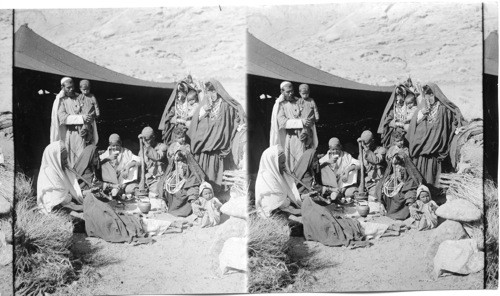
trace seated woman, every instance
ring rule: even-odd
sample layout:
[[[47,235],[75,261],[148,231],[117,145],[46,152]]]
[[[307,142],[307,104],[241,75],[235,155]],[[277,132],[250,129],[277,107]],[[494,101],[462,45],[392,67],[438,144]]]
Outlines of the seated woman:
[[[407,156],[403,154],[398,154],[392,158],[392,161],[386,170],[384,176],[377,185],[376,190],[376,196],[384,208],[381,212],[385,212],[388,217],[398,220],[406,220],[410,215],[409,206],[415,202],[416,198],[416,191],[418,186],[422,183],[423,179],[419,172],[416,169]]]
[[[169,213],[175,216],[182,217],[188,217],[192,212],[192,208],[191,203],[198,198],[200,184],[207,178],[199,166],[190,153],[186,153],[179,149],[174,152],[167,170],[163,177],[161,177],[158,183],[158,188],[162,188],[161,196],[166,198],[166,201]]]
[[[258,174],[255,186],[255,204],[258,214],[264,218],[268,218],[276,212],[282,211],[293,214],[299,214],[301,204],[300,195],[292,177],[287,172],[285,155],[283,149],[277,145],[268,148],[263,152],[260,161]]]
[[[81,190],[75,175],[67,169],[68,163],[68,153],[63,142],[57,141],[48,145],[45,149],[43,153],[40,171],[38,176],[37,185],[37,204],[42,213],[51,213],[56,206],[71,206],[72,204],[83,204],[83,198]]]

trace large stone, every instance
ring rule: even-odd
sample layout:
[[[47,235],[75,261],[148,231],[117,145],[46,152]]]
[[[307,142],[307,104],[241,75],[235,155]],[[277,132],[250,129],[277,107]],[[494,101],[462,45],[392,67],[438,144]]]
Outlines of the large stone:
[[[481,212],[475,205],[468,201],[460,198],[448,201],[442,205],[436,210],[436,214],[440,217],[450,220],[458,221],[463,222],[472,222],[480,220],[482,216]]]
[[[6,200],[3,196],[0,196],[0,215],[4,215],[9,214],[11,210],[11,206],[10,202]]]
[[[438,251],[434,259],[434,275],[436,278],[440,276],[444,273],[452,273],[465,275],[478,272],[484,268],[484,253],[478,251],[475,240],[469,239],[465,239],[463,240],[446,240],[439,245]]]
[[[457,240],[465,238],[469,238],[461,223],[456,221],[451,220],[447,220],[440,225],[436,229],[432,230],[432,235],[431,242],[426,252],[426,258],[430,259],[434,258],[439,246],[443,241],[448,240]]]

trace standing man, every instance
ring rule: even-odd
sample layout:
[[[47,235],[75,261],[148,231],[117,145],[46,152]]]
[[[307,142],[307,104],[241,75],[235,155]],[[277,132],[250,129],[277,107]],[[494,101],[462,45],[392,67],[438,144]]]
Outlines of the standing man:
[[[88,98],[84,96],[80,96],[74,92],[74,86],[72,78],[66,78],[62,80],[62,90],[64,93],[60,99],[57,115],[58,124],[60,133],[60,138],[64,141],[68,154],[68,162],[70,167],[72,167],[87,144],[97,144],[97,132],[95,128],[92,129],[93,133],[86,140],[86,136],[82,133],[83,124],[93,124],[95,115],[88,114],[83,110],[90,110],[93,102]]]
[[[294,97],[293,85],[289,82],[283,82],[281,85],[281,96],[283,97],[284,101],[280,103],[277,114],[278,128],[281,130],[285,130],[285,140],[284,147],[287,164],[290,169],[293,169],[305,150],[309,148],[317,148],[317,137],[313,129],[315,118],[313,105],[301,98]]]

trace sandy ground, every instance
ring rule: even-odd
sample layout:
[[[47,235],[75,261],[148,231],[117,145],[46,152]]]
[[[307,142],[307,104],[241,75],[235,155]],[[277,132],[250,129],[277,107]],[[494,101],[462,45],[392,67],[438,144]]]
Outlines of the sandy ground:
[[[367,291],[439,290],[454,290],[483,289],[483,272],[464,276],[446,276],[435,280],[430,276],[432,268],[432,261],[425,256],[432,234],[433,230],[420,232],[412,230],[399,236],[383,237],[377,240],[373,240],[373,246],[366,248],[349,249],[345,247],[328,247],[316,242],[306,242],[304,238],[295,237],[291,239],[294,256],[321,259],[323,266],[317,266],[313,273],[317,280],[308,292]]]
[[[268,7],[257,7],[249,10],[247,19],[250,33],[272,46],[297,59],[332,74],[359,82],[374,85],[393,85],[411,76],[414,81],[423,83],[433,81],[440,85],[446,95],[460,107],[466,119],[482,117],[482,14],[481,3],[468,4],[464,3],[425,3],[342,3],[338,4],[297,6]],[[488,9],[488,22],[499,24],[492,16],[494,9]],[[489,23],[486,29],[490,31],[495,27]],[[314,88],[310,95],[314,97]]]
[[[102,277],[94,284],[86,287],[85,291],[90,294],[169,294],[202,293],[242,293],[246,291],[246,275],[242,273],[236,273],[221,275],[218,271],[218,251],[221,247],[217,234],[218,229],[225,224],[210,228],[203,228],[195,227],[189,228],[182,233],[170,233],[155,238],[156,242],[149,245],[112,244],[96,238],[87,238],[85,234],[75,234],[73,250],[81,256],[91,255],[100,258],[98,263],[100,266],[95,269]],[[78,295],[83,295],[83,291],[79,291]]]

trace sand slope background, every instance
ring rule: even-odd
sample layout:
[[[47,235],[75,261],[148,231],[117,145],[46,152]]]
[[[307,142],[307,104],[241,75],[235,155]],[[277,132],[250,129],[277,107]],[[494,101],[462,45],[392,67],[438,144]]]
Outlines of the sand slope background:
[[[38,34],[59,46],[90,61],[115,71],[141,79],[160,82],[171,82],[181,79],[190,73],[194,76],[202,79],[212,77],[219,79],[229,93],[242,103],[244,99],[245,71],[245,59],[246,53],[244,49],[245,31],[245,13],[242,7],[191,7],[179,8],[169,7],[165,8],[94,9],[21,10],[16,11],[15,30],[25,23]]]
[[[13,14],[13,10],[0,10],[0,112],[12,110],[12,57],[13,35],[12,30]]]
[[[420,3],[395,3],[391,4],[375,3],[343,3],[339,4],[297,6],[259,7],[249,9],[247,20],[250,33],[272,46],[290,55],[295,58],[329,73],[359,82],[375,85],[392,85],[411,76],[414,81],[433,81],[439,84],[447,96],[459,106],[467,119],[482,117],[482,26],[482,7],[480,3],[444,3],[440,4]],[[496,17],[496,9],[489,8],[487,15]],[[489,25],[486,34],[492,31],[498,24]]]

